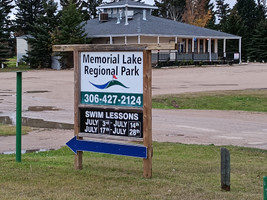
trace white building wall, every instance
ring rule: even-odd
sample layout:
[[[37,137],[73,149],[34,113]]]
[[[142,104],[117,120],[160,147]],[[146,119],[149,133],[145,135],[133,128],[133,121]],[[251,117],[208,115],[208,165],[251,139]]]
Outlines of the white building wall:
[[[24,55],[25,56],[27,55],[27,51],[29,50],[28,42],[26,41],[26,37],[18,37],[17,40],[17,62],[20,62]]]

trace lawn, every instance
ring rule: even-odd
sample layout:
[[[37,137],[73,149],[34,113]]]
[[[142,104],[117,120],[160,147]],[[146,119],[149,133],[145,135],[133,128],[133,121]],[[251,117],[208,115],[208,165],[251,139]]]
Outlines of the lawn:
[[[22,157],[22,163],[15,163],[15,155],[0,155],[0,200],[21,199],[87,199],[100,200],[107,199],[111,200],[120,199],[124,200],[135,199],[160,199],[177,199],[186,200],[190,199],[207,200],[214,200],[219,199],[234,200],[259,200],[263,198],[263,176],[267,176],[267,151],[237,147],[227,147],[231,154],[231,192],[220,191],[220,148],[212,145],[208,146],[198,145],[188,145],[172,143],[158,143],[154,142],[153,171],[153,175],[152,179],[146,179],[142,177],[143,169],[143,163],[142,159],[93,153],[84,153],[83,160],[83,170],[77,172],[73,168],[74,154],[66,147],[56,151],[24,154]]]
[[[0,72],[8,72],[21,71],[25,71],[30,70],[30,67],[27,65],[23,63],[20,63],[18,67],[16,67],[17,58],[15,57],[11,57],[13,58],[9,58],[7,63],[7,67],[5,68],[0,68]]]
[[[16,127],[11,125],[1,124],[0,122],[0,136],[9,136],[16,135]],[[22,132],[21,130],[22,135],[24,135],[31,131],[32,130],[31,128],[26,126],[22,126]]]
[[[153,96],[152,103],[152,108],[169,109],[190,109],[213,110],[237,110],[248,111],[267,112],[267,89],[256,89],[254,90],[247,90],[225,91],[217,91],[203,92],[189,93],[169,95]]]

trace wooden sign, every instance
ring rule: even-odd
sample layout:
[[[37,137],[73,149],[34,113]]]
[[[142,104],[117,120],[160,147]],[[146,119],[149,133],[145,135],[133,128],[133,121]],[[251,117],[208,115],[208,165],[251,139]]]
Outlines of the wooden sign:
[[[75,169],[82,169],[82,159],[83,151],[91,151],[133,156],[144,158],[144,169],[143,176],[147,178],[152,178],[152,83],[151,50],[168,49],[175,49],[175,44],[151,44],[109,45],[92,45],[57,45],[53,46],[53,51],[73,51],[74,59],[74,137],[67,144],[76,152],[74,165]],[[122,138],[117,135],[122,135],[132,140],[141,139],[144,145],[128,144],[124,144],[120,147],[121,143],[99,142],[86,140],[82,137],[91,137],[96,135],[101,136],[109,136],[115,138]]]

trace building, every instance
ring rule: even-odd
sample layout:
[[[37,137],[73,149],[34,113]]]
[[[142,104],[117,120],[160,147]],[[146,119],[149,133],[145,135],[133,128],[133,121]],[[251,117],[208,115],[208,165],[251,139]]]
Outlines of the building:
[[[131,0],[119,0],[115,2],[102,5],[97,8],[100,14],[98,19],[93,19],[86,22],[85,27],[85,31],[88,37],[92,39],[92,44],[124,44],[159,43],[178,43],[178,49],[170,51],[152,52],[152,60],[156,61],[159,57],[170,60],[183,60],[206,61],[213,61],[219,59],[218,52],[218,41],[222,39],[223,43],[222,57],[226,57],[226,42],[233,40],[239,40],[239,52],[235,52],[233,59],[239,60],[241,63],[241,37],[222,32],[199,27],[162,18],[153,16],[151,15],[152,9],[159,9],[154,6]]]
[[[17,52],[17,65],[18,67],[18,63],[21,62],[24,56],[27,56],[27,53],[30,49],[30,47],[28,43],[27,38],[31,37],[33,36],[28,35],[24,35],[16,38],[16,42],[17,48],[16,46]]]

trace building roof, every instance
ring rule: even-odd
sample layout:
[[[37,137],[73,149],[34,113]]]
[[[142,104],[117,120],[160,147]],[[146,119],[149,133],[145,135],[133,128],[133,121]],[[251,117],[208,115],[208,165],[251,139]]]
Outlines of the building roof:
[[[129,25],[125,25],[125,19],[120,20],[119,25],[116,18],[110,18],[109,21],[100,23],[98,19],[88,20],[85,25],[85,33],[87,33],[87,36],[91,38],[110,37],[135,36],[139,35],[144,36],[176,37],[191,38],[207,38],[230,39],[240,39],[241,37],[234,35],[222,32],[196,26],[170,20],[163,18],[157,17],[147,14],[146,19],[147,20],[143,20],[143,15],[140,13],[133,15],[133,19],[128,20]]]
[[[154,9],[158,9],[158,7],[143,3],[144,2],[138,2],[130,0],[121,0],[117,2],[113,2],[105,4],[102,5],[97,7],[97,9],[101,9],[114,8],[123,8],[127,6],[127,7],[132,8],[139,8]]]

